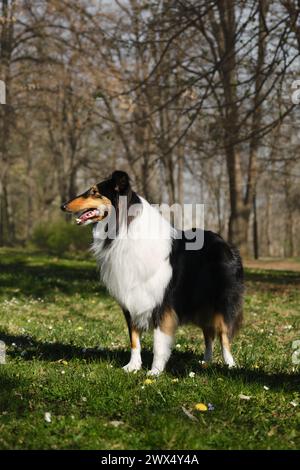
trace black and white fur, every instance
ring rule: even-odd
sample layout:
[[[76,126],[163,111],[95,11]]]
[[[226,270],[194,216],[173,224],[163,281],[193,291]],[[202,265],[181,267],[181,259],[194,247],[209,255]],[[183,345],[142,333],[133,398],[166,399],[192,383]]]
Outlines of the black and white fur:
[[[211,361],[213,353],[213,342],[216,335],[220,337],[224,362],[231,367],[235,364],[226,338],[231,338],[242,321],[243,270],[241,260],[237,250],[224,241],[219,235],[210,231],[204,231],[204,246],[196,251],[186,249],[186,237],[190,234],[182,233],[178,239],[178,232],[148,202],[133,191],[127,173],[117,171],[108,179],[97,185],[99,193],[109,200],[116,209],[117,219],[116,237],[106,240],[104,236],[110,216],[100,222],[94,224],[93,230],[94,240],[92,249],[100,267],[101,279],[111,294],[122,307],[131,335],[133,327],[138,333],[154,327],[154,356],[150,375],[157,375],[164,371],[167,362],[171,354],[174,334],[162,328],[166,312],[171,312],[175,330],[176,324],[192,323],[203,328],[206,347],[204,355],[204,361]],[[123,368],[128,372],[139,370],[142,366],[140,337],[136,336],[129,363]],[[127,218],[128,212],[133,204],[139,208],[134,216]],[[159,226],[159,234],[155,232]]]

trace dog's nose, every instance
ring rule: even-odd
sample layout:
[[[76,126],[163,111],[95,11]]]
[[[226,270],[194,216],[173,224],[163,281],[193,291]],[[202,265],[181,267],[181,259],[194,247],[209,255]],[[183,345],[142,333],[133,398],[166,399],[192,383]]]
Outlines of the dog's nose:
[[[67,203],[65,203],[61,205],[61,209],[62,211],[66,211],[66,209]]]

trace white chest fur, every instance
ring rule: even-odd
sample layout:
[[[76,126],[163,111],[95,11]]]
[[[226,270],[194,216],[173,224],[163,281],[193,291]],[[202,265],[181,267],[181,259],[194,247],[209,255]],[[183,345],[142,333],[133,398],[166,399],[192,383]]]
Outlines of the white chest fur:
[[[97,231],[102,229],[96,226],[94,230],[94,240],[93,249],[100,267],[101,279],[111,294],[120,304],[124,308],[128,310],[136,326],[144,329],[148,327],[153,309],[162,302],[166,288],[171,278],[172,272],[169,260],[173,234],[173,230],[169,223],[163,219],[159,212],[141,197],[142,209],[139,215],[130,223],[128,230],[121,226],[119,234],[115,240],[105,249]]]

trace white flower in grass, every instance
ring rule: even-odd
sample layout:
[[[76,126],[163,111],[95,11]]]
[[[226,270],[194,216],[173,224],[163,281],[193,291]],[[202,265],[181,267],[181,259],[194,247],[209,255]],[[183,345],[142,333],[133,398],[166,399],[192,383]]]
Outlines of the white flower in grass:
[[[245,395],[241,393],[240,395],[239,393],[239,397],[241,400],[245,400],[249,401],[251,398],[251,396]]]
[[[125,423],[122,421],[112,420],[114,421],[110,421],[110,423],[112,426],[117,428],[118,427],[123,425]]]
[[[51,423],[51,413],[49,412],[45,412],[44,417],[44,418],[47,423]]]
[[[190,372],[189,375],[190,378],[194,378],[195,377],[195,373],[194,372]]]
[[[264,385],[264,387],[263,388],[268,391],[269,389],[269,387]]]

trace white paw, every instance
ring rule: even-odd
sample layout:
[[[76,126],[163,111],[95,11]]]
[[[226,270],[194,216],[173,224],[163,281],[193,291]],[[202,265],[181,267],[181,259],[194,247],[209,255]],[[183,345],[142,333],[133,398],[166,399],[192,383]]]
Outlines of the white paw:
[[[155,367],[153,368],[149,371],[147,373],[148,376],[156,376],[160,375],[163,371]]]
[[[230,370],[231,369],[238,367],[237,366],[237,365],[234,361],[226,364]]]
[[[142,363],[137,361],[130,361],[128,364],[123,367],[123,370],[127,372],[134,372],[140,370],[142,366]]]

